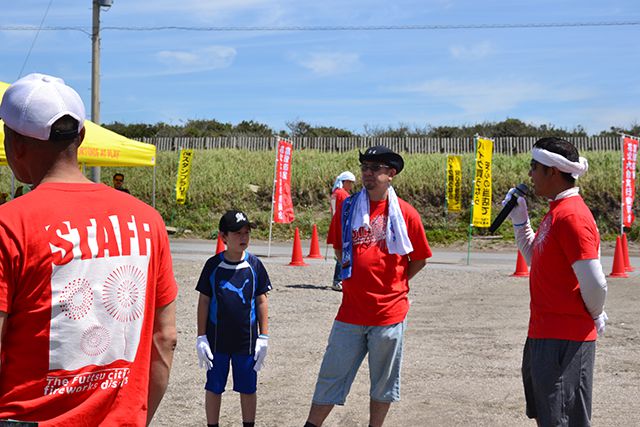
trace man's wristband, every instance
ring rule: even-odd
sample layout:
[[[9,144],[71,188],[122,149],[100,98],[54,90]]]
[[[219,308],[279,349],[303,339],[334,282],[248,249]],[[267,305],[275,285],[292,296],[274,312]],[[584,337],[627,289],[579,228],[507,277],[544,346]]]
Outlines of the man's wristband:
[[[258,338],[268,339],[270,337],[266,334],[259,334]]]

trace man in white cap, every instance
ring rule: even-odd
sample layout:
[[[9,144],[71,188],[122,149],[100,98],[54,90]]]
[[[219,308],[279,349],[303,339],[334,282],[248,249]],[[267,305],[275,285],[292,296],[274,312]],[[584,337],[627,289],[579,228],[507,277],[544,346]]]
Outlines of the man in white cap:
[[[397,196],[391,182],[402,171],[404,164],[402,157],[385,146],[374,146],[359,155],[363,189],[348,198],[334,217],[334,248],[341,263],[341,276],[343,280],[342,302],[335,319],[320,369],[311,406],[305,427],[320,427],[335,405],[344,405],[352,383],[363,360],[368,355],[370,387],[369,426],[382,427],[391,403],[400,400],[400,374],[403,352],[403,340],[409,306],[409,282],[425,265],[431,253],[419,213],[408,203]]]
[[[355,175],[349,171],[345,171],[338,175],[332,189],[330,205],[330,210],[332,219],[336,212],[342,208],[342,204],[346,198],[348,198],[355,182]],[[332,284],[332,289],[336,291],[342,291],[342,281],[340,277],[340,272],[341,268],[340,263],[336,257],[336,262]],[[333,231],[330,226],[327,236],[327,244],[333,244]],[[333,219],[331,223],[333,225]]]
[[[0,208],[0,418],[55,425],[128,425],[143,426],[149,423],[163,396],[167,385],[176,341],[175,314],[176,285],[173,274],[168,239],[162,218],[152,207],[107,186],[90,182],[78,168],[77,151],[84,137],[85,110],[80,96],[61,79],[41,74],[30,74],[11,85],[6,91],[0,105],[0,117],[4,122],[4,146],[9,166],[20,181],[34,186],[34,190]]]
[[[579,155],[575,146],[566,140],[551,137],[538,140],[533,147],[530,174],[536,195],[549,199],[549,210],[542,220],[536,234],[531,228],[525,198],[519,197],[511,214],[518,247],[530,266],[530,317],[528,335],[524,349],[522,372],[525,393],[527,417],[536,419],[539,426],[589,426],[591,418],[593,372],[597,337],[604,333],[607,317],[604,311],[607,285],[600,261],[600,238],[595,220],[579,193],[574,181],[588,170],[587,160]],[[505,204],[513,194],[512,188],[505,199]]]

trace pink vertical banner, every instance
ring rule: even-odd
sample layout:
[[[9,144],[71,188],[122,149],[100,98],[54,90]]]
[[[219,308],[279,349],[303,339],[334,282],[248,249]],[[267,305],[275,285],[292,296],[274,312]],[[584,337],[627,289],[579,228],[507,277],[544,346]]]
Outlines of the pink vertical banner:
[[[276,159],[276,172],[274,196],[274,217],[273,219],[275,223],[290,223],[295,219],[291,194],[291,160],[293,148],[291,142],[282,139],[278,141]]]
[[[635,216],[633,210],[633,206],[635,195],[635,183],[636,165],[639,140],[629,137],[623,137],[623,159],[622,182],[622,220],[623,226],[629,228],[635,220]]]

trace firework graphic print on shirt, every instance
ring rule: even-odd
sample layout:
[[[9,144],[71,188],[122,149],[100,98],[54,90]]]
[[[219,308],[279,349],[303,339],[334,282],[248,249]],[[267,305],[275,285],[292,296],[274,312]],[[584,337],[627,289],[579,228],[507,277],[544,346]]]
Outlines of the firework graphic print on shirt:
[[[61,257],[53,258],[61,261],[53,264],[51,280],[52,302],[50,332],[50,350],[49,369],[76,370],[90,365],[105,366],[117,360],[133,361],[138,348],[145,306],[150,244],[148,239],[131,238],[128,255],[122,255],[114,241],[112,246],[105,245],[104,238],[96,239],[96,227],[88,227],[87,242],[81,242],[77,233],[64,234],[61,230],[56,231],[60,238],[73,244],[68,257],[63,245],[51,247],[53,254],[59,253]],[[121,235],[119,227],[123,225],[133,232],[144,231],[148,224],[135,224],[135,218],[127,224],[111,217],[110,222],[113,229],[112,237]],[[97,253],[99,246],[111,248],[112,255],[106,249],[103,257],[83,257],[83,245],[86,252]],[[73,254],[73,262],[64,262],[71,259]],[[146,247],[140,248],[140,241]]]

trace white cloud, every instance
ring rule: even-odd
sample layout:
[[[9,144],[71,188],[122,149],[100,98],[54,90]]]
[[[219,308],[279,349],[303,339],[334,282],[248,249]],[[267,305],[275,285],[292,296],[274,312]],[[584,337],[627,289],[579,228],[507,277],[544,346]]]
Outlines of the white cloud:
[[[594,108],[589,108],[578,112],[584,126],[587,131],[591,133],[596,133],[602,130],[609,130],[610,127],[614,126],[623,128],[640,123],[640,108],[631,105],[629,108],[616,107],[604,108],[606,107]]]
[[[187,51],[167,50],[158,52],[156,55],[157,60],[166,65],[169,70],[182,73],[195,72],[229,67],[233,62],[237,54],[235,48],[224,46],[210,46],[204,48]]]
[[[494,49],[490,42],[485,41],[480,43],[468,46],[464,46],[460,45],[450,46],[449,50],[452,57],[456,59],[463,60],[473,60],[482,59],[494,53]]]
[[[411,86],[395,89],[400,92],[418,93],[435,98],[434,101],[456,106],[472,115],[479,115],[500,112],[507,113],[514,108],[531,101],[559,102],[580,101],[594,96],[590,91],[578,88],[558,88],[548,87],[537,82],[511,81],[507,80],[491,82],[480,82],[458,81],[443,79],[435,79]]]
[[[350,53],[313,53],[303,58],[298,60],[299,65],[310,70],[315,74],[324,76],[347,73],[358,67],[360,63],[358,54]]]

